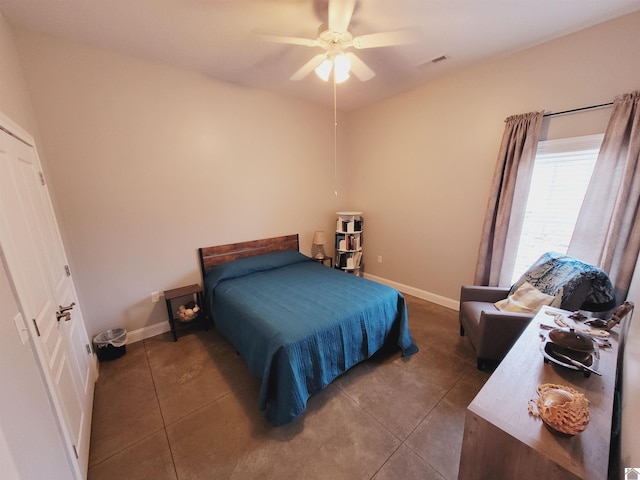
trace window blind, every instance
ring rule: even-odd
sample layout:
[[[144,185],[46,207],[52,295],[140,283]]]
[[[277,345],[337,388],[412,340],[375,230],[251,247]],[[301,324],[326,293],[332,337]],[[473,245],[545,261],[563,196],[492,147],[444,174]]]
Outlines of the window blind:
[[[545,252],[550,251],[566,253],[587,187],[593,171],[603,137],[603,134],[585,136],[539,142],[534,165],[521,236],[513,274],[513,283]]]

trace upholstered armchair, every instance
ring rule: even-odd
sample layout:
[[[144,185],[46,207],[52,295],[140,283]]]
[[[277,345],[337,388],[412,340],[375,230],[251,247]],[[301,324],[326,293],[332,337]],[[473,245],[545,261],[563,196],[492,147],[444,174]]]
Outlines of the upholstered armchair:
[[[602,270],[565,255],[553,253],[546,253],[510,288],[479,286],[461,286],[459,317],[461,337],[466,334],[476,353],[478,369],[483,370],[491,362],[501,361],[535,315],[538,310],[525,312],[501,310],[495,304],[500,301],[514,296],[525,282],[539,290],[549,300],[542,303],[570,311],[585,309],[592,311],[607,311],[615,306],[613,288],[607,275]]]

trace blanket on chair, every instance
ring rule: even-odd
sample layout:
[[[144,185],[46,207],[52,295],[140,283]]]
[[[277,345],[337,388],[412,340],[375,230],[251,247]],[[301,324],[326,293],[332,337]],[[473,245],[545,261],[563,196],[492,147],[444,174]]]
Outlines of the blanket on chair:
[[[524,282],[528,282],[542,292],[556,297],[550,306],[559,307],[563,304],[564,300],[569,298],[580,284],[586,280],[591,280],[591,289],[581,308],[591,311],[605,311],[615,307],[615,295],[613,286],[607,274],[602,270],[592,265],[583,262],[567,255],[554,252],[546,252],[520,278],[511,288],[511,294]]]

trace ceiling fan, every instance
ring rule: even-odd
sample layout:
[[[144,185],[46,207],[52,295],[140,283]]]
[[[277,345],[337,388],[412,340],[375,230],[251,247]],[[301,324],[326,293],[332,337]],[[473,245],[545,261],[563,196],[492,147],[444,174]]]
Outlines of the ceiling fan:
[[[413,32],[409,30],[392,31],[355,36],[350,32],[349,27],[357,0],[328,0],[328,25],[320,25],[317,38],[313,39],[279,35],[265,34],[260,34],[264,39],[272,42],[313,47],[320,47],[325,52],[317,54],[292,75],[290,79],[296,81],[301,80],[315,70],[317,75],[327,82],[332,72],[336,83],[340,83],[349,78],[351,72],[362,81],[368,80],[375,76],[375,72],[352,52],[344,51],[352,47],[356,49],[366,49],[399,45],[409,43],[413,40]]]

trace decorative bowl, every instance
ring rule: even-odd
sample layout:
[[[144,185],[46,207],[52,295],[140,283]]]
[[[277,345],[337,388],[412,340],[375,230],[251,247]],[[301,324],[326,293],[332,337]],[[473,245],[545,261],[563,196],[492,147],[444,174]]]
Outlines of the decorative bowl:
[[[567,435],[572,436],[582,432],[585,430],[590,420],[589,402],[585,396],[573,388],[568,386],[555,384],[542,384],[537,387],[538,397],[536,404],[538,411],[538,415],[548,427],[557,432]]]
[[[549,339],[553,342],[567,349],[583,352],[592,352],[594,349],[594,344],[593,339],[586,335],[579,333],[572,329],[554,329],[549,332]]]

